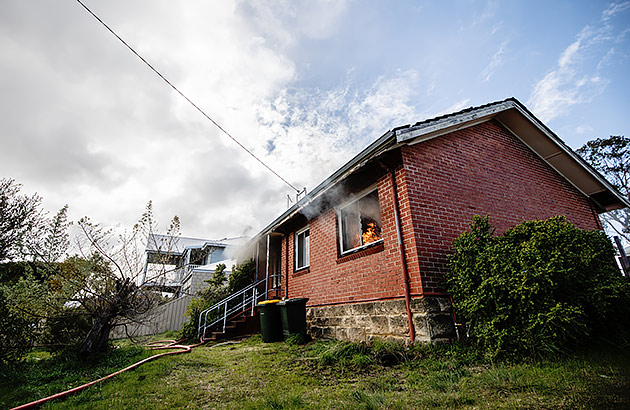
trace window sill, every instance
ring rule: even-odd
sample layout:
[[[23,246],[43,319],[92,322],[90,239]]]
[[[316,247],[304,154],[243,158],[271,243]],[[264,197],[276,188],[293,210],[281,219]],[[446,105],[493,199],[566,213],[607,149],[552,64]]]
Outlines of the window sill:
[[[374,254],[380,252],[384,250],[384,243],[382,240],[380,241],[352,251],[339,257],[336,262],[338,264],[344,263],[348,261],[354,260],[365,256]]]
[[[292,276],[293,278],[306,274],[310,272],[310,266],[303,268],[301,268],[293,272]]]

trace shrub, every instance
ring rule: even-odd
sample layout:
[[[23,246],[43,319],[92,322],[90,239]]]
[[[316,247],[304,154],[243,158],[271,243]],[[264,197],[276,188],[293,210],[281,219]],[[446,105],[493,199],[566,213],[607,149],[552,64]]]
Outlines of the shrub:
[[[180,332],[180,337],[189,340],[196,340],[199,324],[199,316],[202,311],[217,303],[229,295],[228,290],[223,286],[210,283],[209,287],[199,292],[197,297],[193,298],[186,310],[185,315],[189,318],[188,322],[184,323]]]
[[[31,350],[34,339],[34,331],[36,324],[26,318],[18,312],[10,308],[3,286],[0,285],[0,364],[4,366],[15,363],[21,359]]]
[[[90,317],[74,308],[67,308],[57,316],[46,319],[42,325],[41,334],[39,338],[42,347],[51,352],[56,352],[66,350],[74,351],[85,338],[91,327]]]
[[[253,282],[255,273],[255,264],[253,260],[250,260],[233,267],[232,272],[229,278],[228,288],[230,293],[233,293],[240,290],[244,288]]]
[[[454,243],[454,252],[449,259],[450,272],[447,281],[447,288],[453,299],[454,308],[467,323],[471,337],[491,358],[505,356],[515,358],[570,351],[596,337],[601,338],[627,334],[629,306],[628,299],[629,284],[620,274],[614,260],[614,250],[610,241],[603,232],[578,229],[561,216],[542,221],[528,221],[508,230],[501,236],[496,236],[488,218],[475,216],[470,232],[463,233]]]

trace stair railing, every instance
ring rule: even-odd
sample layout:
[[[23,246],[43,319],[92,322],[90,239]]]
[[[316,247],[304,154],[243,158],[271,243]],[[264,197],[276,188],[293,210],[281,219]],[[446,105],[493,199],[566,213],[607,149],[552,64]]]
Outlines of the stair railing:
[[[216,331],[224,332],[228,318],[238,313],[244,312],[250,309],[254,312],[254,308],[259,301],[266,299],[266,291],[259,292],[257,287],[267,279],[262,279],[249,285],[241,290],[234,293],[210,307],[202,311],[199,316],[198,338],[202,336],[205,337],[207,330],[214,328],[214,326],[221,324]]]

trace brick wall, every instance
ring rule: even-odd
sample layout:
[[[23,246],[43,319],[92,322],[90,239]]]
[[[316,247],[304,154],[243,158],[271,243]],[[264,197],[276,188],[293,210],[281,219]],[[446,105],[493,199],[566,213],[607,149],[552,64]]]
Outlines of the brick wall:
[[[417,144],[403,147],[401,151],[401,164],[395,171],[403,238],[412,296],[412,309],[418,340],[438,340],[453,329],[444,326],[450,314],[444,304],[438,311],[428,314],[417,306],[435,297],[439,300],[446,295],[440,285],[446,272],[447,255],[455,238],[468,229],[474,215],[488,215],[499,233],[523,221],[565,215],[569,221],[584,229],[600,229],[601,225],[590,201],[518,139],[496,122],[488,122]],[[305,226],[298,226],[282,239],[282,289],[289,280],[289,297],[309,297],[310,326],[315,336],[332,333],[345,338],[369,337],[408,338],[406,325],[392,326],[390,317],[406,317],[402,269],[394,216],[393,178],[390,173],[379,176],[377,183],[381,215],[383,244],[353,254],[340,256],[338,246],[338,220],[334,209],[328,209],[307,222],[310,230],[310,268],[295,271],[295,233]],[[388,326],[378,326],[367,318],[351,318],[357,310],[366,311],[367,307],[378,310],[385,306],[398,307],[400,312],[389,311],[387,319]]]
[[[310,297],[309,306],[325,304],[399,298],[404,296],[399,252],[397,242],[393,203],[392,182],[388,174],[378,180],[378,192],[380,205],[383,243],[353,254],[339,257],[338,244],[338,225],[335,209],[329,209],[308,222],[310,233],[310,268],[295,272],[295,240],[294,232],[304,226],[297,227],[293,233],[285,236],[282,243],[282,257],[283,289],[286,281],[287,265],[285,257],[287,253],[287,239],[288,246],[289,297]]]
[[[440,283],[446,270],[446,256],[449,252],[454,239],[462,232],[468,229],[474,215],[490,215],[490,221],[499,233],[525,220],[544,219],[563,214],[571,222],[582,229],[600,229],[600,223],[590,201],[518,139],[496,122],[487,122],[482,124],[414,145],[403,147],[402,154],[405,177],[401,185],[401,200],[410,213],[413,233],[415,242],[415,260],[410,260],[411,289],[413,294],[428,294],[441,292]],[[406,233],[411,234],[407,225]]]

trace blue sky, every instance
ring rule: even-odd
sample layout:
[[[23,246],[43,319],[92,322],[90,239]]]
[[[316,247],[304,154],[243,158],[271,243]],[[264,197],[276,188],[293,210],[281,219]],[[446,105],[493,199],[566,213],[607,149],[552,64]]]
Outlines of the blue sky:
[[[590,139],[616,134],[627,135],[630,125],[630,1],[292,1],[161,1],[85,0],[86,4],[216,120],[293,184],[311,189],[369,143],[389,129],[442,114],[515,96],[575,150]],[[174,213],[180,216],[185,235],[217,238],[255,232],[285,209],[288,187],[258,165],[177,96],[75,2],[3,0],[0,4],[0,175],[17,179],[28,193],[38,192],[51,212],[68,202],[72,220],[87,215],[108,225],[119,222],[128,227],[138,217],[150,199],[164,225]]]

